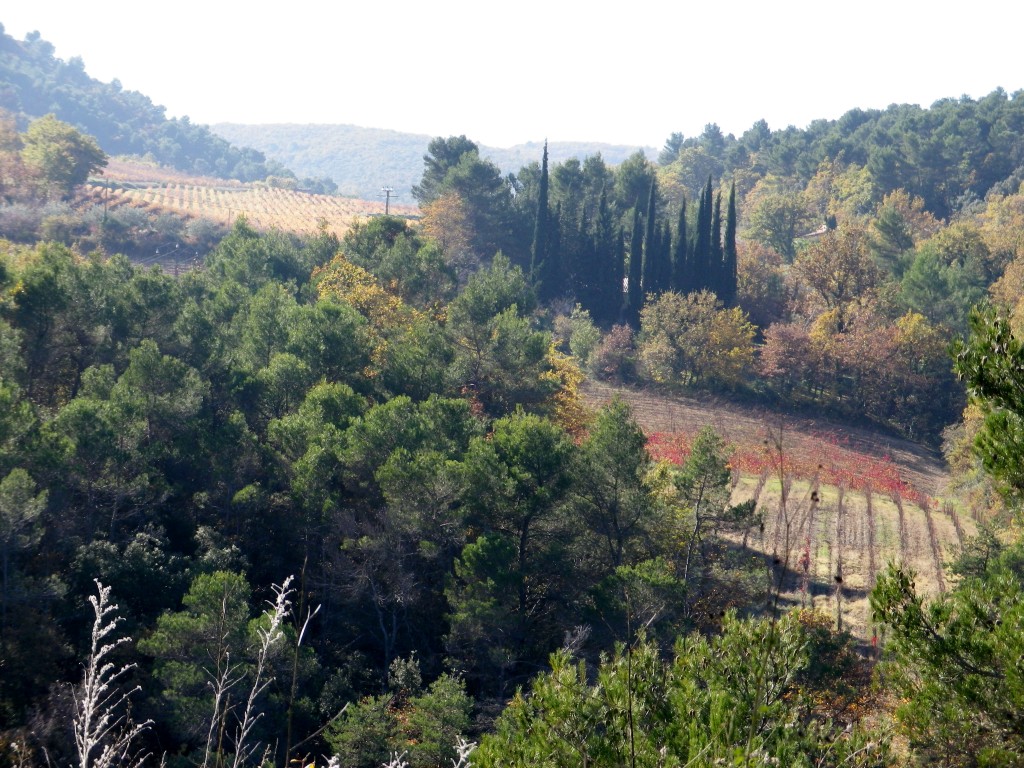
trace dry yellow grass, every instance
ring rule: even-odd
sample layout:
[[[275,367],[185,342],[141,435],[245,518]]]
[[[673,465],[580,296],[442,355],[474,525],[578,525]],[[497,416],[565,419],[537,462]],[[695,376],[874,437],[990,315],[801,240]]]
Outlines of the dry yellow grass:
[[[811,500],[812,483],[805,481],[792,482],[783,515],[778,480],[768,481],[756,500],[765,521],[765,533],[748,539],[748,544],[768,561],[779,558],[778,568],[787,570],[782,579],[782,602],[812,607],[834,617],[838,625],[865,641],[872,637],[868,597],[879,572],[891,562],[907,565],[917,573],[916,584],[925,596],[935,596],[948,588],[950,578],[945,565],[960,543],[949,515],[902,500],[906,536],[901,538],[898,506],[892,499],[873,494],[869,514],[867,497],[863,492],[824,486],[818,488],[819,500],[815,505]],[[733,496],[736,503],[751,498],[756,488],[755,478],[742,478]],[[961,522],[968,537],[976,532],[972,521]],[[929,515],[935,532],[935,548],[929,530]],[[803,567],[803,552],[807,551],[807,568]]]

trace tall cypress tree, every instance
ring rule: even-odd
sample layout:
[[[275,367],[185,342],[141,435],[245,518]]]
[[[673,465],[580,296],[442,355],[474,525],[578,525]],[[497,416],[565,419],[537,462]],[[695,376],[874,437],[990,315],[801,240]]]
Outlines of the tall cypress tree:
[[[626,282],[626,264],[625,235],[621,225],[618,229],[615,248],[615,256],[617,263],[617,273],[619,282],[618,293],[620,298],[619,305],[620,306],[619,321],[621,323],[627,322],[626,309],[627,300],[623,298],[626,294],[625,286]]]
[[[658,255],[655,292],[659,295],[671,289],[672,265],[671,257],[672,241],[671,227],[668,222],[664,221],[660,229]]]
[[[687,228],[687,202],[684,195],[681,202],[675,240],[673,241],[671,289],[684,294],[692,291],[690,273],[690,249]]]
[[[625,321],[634,327],[638,327],[643,298],[642,283],[643,235],[642,221],[639,206],[635,206],[629,253],[629,269],[625,311]]]
[[[712,221],[713,214],[712,189],[711,175],[709,175],[707,183],[700,196],[698,209],[697,230],[692,261],[693,265],[693,290],[697,291],[708,288],[712,270],[711,261]]]
[[[712,217],[710,252],[709,261],[710,269],[706,286],[719,297],[721,293],[724,272],[723,265],[722,231],[721,212],[721,192],[715,195]]]
[[[727,307],[734,304],[736,299],[738,279],[738,265],[736,241],[737,218],[735,181],[731,186],[727,208],[723,252],[723,290],[720,298]]]
[[[588,255],[588,247],[583,236],[584,223],[580,219],[571,218],[563,209],[560,202],[557,209],[559,212],[560,230],[566,234],[560,237],[563,272],[567,287],[580,303],[585,303],[586,284],[584,280]]]
[[[542,166],[531,253],[531,277],[534,282],[540,282],[540,295],[544,298],[550,298],[557,295],[561,286],[556,285],[556,272],[548,249],[550,242],[549,224],[550,218],[548,203],[548,154],[547,141],[545,141],[543,153]]]
[[[549,219],[546,253],[547,253],[547,260],[551,261],[550,278],[557,290],[555,296],[562,295],[571,291],[568,268],[563,255],[561,216],[561,201],[556,204],[555,215]]]
[[[656,181],[652,179],[647,207],[646,224],[644,239],[644,255],[642,281],[642,290],[644,295],[657,292],[658,256],[659,256],[658,233],[656,226]]]
[[[623,274],[618,238],[606,192],[602,191],[593,227],[592,238],[593,267],[592,304],[590,310],[594,319],[600,322],[613,322],[617,320],[623,303],[622,290]]]

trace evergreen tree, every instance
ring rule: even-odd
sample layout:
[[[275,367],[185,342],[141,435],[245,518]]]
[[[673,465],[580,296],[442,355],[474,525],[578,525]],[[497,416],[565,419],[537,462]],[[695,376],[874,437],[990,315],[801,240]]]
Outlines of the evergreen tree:
[[[974,307],[970,315],[970,332],[967,339],[958,339],[953,343],[954,370],[965,385],[971,401],[979,408],[985,418],[974,440],[974,452],[1001,492],[1017,507],[1024,498],[1024,343],[1014,331],[1008,313],[991,305]]]
[[[592,301],[590,306],[584,305],[598,322],[612,323],[618,318],[622,303],[622,281],[623,275],[620,248],[611,211],[606,193],[602,192],[593,229],[592,242],[593,263],[592,280],[590,294]]]
[[[562,286],[557,285],[557,278],[554,260],[554,254],[549,251],[550,239],[550,215],[548,199],[549,183],[547,141],[544,146],[533,237],[531,252],[531,280],[540,283],[539,292],[542,298],[549,299],[558,294]]]
[[[549,219],[547,253],[551,266],[550,270],[552,283],[557,289],[553,296],[558,296],[571,291],[571,283],[569,277],[569,271],[563,252],[561,221],[561,202],[556,205],[554,216]]]
[[[617,273],[619,282],[618,293],[620,299],[619,306],[624,308],[625,304],[623,297],[626,293],[626,259],[625,236],[624,229],[620,226],[617,234],[615,248],[615,257],[617,264]],[[626,316],[624,310],[619,312],[619,322],[622,323],[626,322]]]
[[[727,208],[723,252],[723,268],[722,291],[719,297],[727,307],[734,304],[737,291],[737,257],[736,240],[737,218],[735,181],[731,186]]]
[[[583,224],[578,215],[573,212],[572,206],[565,206],[560,200],[556,208],[557,233],[559,260],[562,270],[562,278],[568,290],[582,303],[585,290],[582,284],[583,266],[586,261],[586,245],[584,241],[582,228]]]
[[[687,228],[687,202],[684,195],[681,202],[676,234],[672,252],[672,269],[671,284],[672,290],[682,293],[689,293],[692,289],[692,282],[690,264],[690,252]]]
[[[1020,627],[1024,618],[1022,557],[1024,550],[1019,542],[1006,547],[997,541],[995,547],[984,546],[984,554],[973,563],[963,557],[959,564],[971,567],[950,592],[926,599],[916,588],[914,571],[892,563],[880,576],[870,596],[872,619],[886,630],[887,684],[899,703],[895,713],[897,724],[919,759],[918,765],[975,766],[1020,765],[1024,744],[1024,683],[1020,675],[1022,650]]]
[[[435,200],[445,192],[445,181],[449,171],[456,167],[464,155],[469,154],[478,155],[478,146],[462,134],[457,137],[436,137],[428,144],[428,152],[424,157],[424,172],[420,184],[412,186],[412,195],[420,205],[425,205]]]
[[[831,635],[819,643],[795,611],[776,622],[760,619],[741,620],[731,609],[721,617],[721,631],[710,638],[696,632],[678,639],[671,662],[651,638],[641,634],[633,643],[616,645],[613,653],[602,655],[597,670],[565,648],[551,655],[551,672],[534,677],[528,694],[521,690],[497,720],[493,732],[485,734],[471,761],[475,768],[538,766],[587,766],[591,768],[668,765],[675,766],[761,765],[855,767],[892,765],[887,743],[858,725],[844,730],[814,713],[813,700],[828,697],[828,687],[804,682],[816,676],[813,665],[830,666],[819,647],[834,642]],[[973,762],[969,765],[1013,765],[1015,753],[999,752],[1000,762]]]
[[[709,287],[709,277],[711,269],[712,209],[712,183],[710,174],[707,183],[701,193],[698,206],[697,229],[692,262],[693,266],[693,291],[698,291]]]
[[[652,227],[648,226],[648,230],[652,232],[652,241],[650,246],[646,246],[646,258],[652,260],[649,269],[649,284],[645,284],[644,288],[645,294],[659,295],[671,289],[672,264],[671,257],[671,229],[667,221]]]
[[[672,235],[670,225],[668,221],[663,221],[661,229],[661,234],[659,240],[659,252],[657,278],[657,293],[661,294],[667,291],[671,290],[672,264],[671,258],[672,250]]]
[[[656,183],[652,179],[647,207],[646,224],[644,239],[644,254],[642,282],[642,290],[645,295],[657,292],[658,255],[659,253],[658,232],[656,224]]]
[[[643,298],[642,287],[642,263],[643,249],[642,220],[639,208],[635,206],[630,246],[628,282],[626,295],[625,318],[626,322],[633,326],[638,327]]]
[[[712,216],[709,264],[710,268],[707,280],[706,287],[717,295],[720,295],[722,288],[723,262],[721,208],[721,195],[719,192],[715,197]]]
[[[564,250],[565,276],[572,293],[580,304],[586,309],[594,304],[594,277],[591,273],[595,259],[593,243],[588,233],[586,219],[581,215],[574,220],[566,222],[566,230],[572,234],[567,239],[571,244]]]

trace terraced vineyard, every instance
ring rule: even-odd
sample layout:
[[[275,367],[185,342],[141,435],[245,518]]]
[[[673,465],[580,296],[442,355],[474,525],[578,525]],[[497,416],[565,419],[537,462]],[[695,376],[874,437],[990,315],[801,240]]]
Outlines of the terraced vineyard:
[[[954,509],[939,510],[932,500],[910,501],[897,494],[881,495],[869,485],[858,488],[823,485],[815,478],[803,479],[787,477],[782,481],[769,475],[754,477],[741,474],[733,495],[736,502],[756,497],[766,525],[748,543],[772,562],[772,575],[781,585],[784,602],[815,608],[835,617],[837,625],[866,640],[873,638],[867,597],[881,569],[890,561],[909,565],[917,574],[916,583],[923,593],[933,595],[946,591],[948,582],[944,564],[963,538],[975,532],[973,520],[961,521]],[[786,485],[786,499],[783,505],[781,487]]]
[[[110,163],[102,179],[90,184],[87,191],[94,200],[112,207],[126,205],[205,218],[228,225],[244,215],[251,225],[259,229],[278,229],[304,234],[316,232],[319,221],[325,221],[329,229],[340,237],[358,219],[385,213],[385,201],[366,201],[336,196],[311,194],[294,190],[198,177],[189,177],[162,169],[122,161]],[[417,214],[416,206],[390,204],[390,213],[409,217]]]
[[[838,624],[866,642],[873,642],[874,630],[870,622],[868,595],[880,571],[891,561],[907,564],[917,572],[917,588],[927,594],[937,594],[949,588],[946,561],[962,541],[976,532],[976,520],[940,499],[948,478],[939,458],[911,443],[861,430],[849,429],[807,420],[780,419],[776,414],[747,412],[737,407],[685,398],[670,398],[630,389],[588,382],[584,394],[593,406],[618,396],[627,401],[649,435],[652,454],[679,462],[688,454],[690,440],[703,425],[711,425],[733,447],[734,503],[755,498],[765,526],[746,539],[746,544],[764,557],[767,579],[781,585],[782,602],[813,607],[833,616]]]

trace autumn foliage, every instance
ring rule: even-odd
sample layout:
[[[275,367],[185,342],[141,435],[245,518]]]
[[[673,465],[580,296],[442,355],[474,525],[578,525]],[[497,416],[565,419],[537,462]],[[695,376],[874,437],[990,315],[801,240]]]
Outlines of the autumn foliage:
[[[809,480],[815,478],[824,484],[907,499],[923,506],[929,505],[929,497],[902,476],[899,468],[889,456],[876,457],[859,450],[849,440],[834,433],[808,434],[793,433],[786,436],[784,450],[779,450],[766,431],[761,442],[751,441],[735,445],[730,464],[733,470],[740,473],[759,476],[765,473]],[[679,432],[673,433],[657,432],[649,435],[648,448],[654,458],[681,464],[690,453],[693,435]]]

